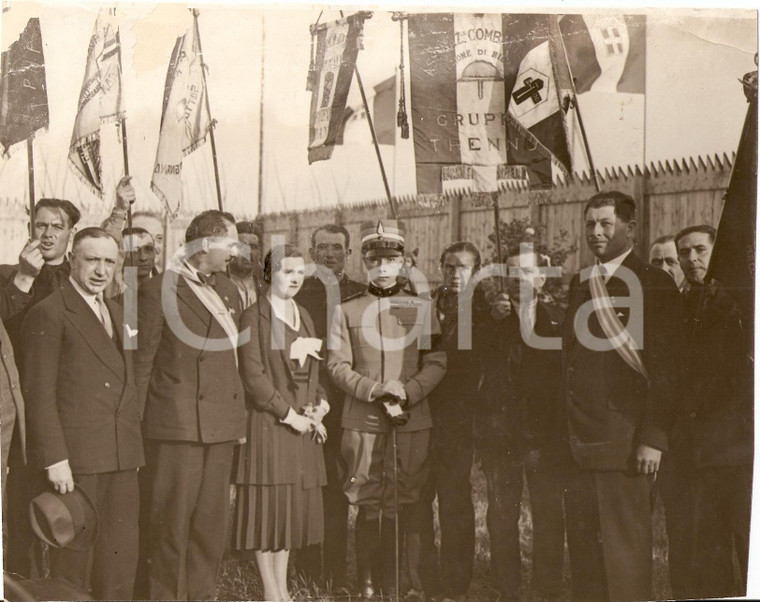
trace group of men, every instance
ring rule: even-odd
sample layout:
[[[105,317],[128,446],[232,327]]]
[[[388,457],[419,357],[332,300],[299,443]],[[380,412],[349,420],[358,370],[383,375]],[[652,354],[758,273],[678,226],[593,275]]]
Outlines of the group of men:
[[[404,224],[383,218],[362,229],[360,246],[368,284],[351,281],[344,268],[352,252],[348,230],[332,223],[314,230],[309,255],[319,268],[295,298],[309,312],[328,352],[320,374],[332,407],[327,423],[324,543],[297,553],[296,568],[312,579],[347,588],[348,506],[359,505],[355,536],[357,585],[363,598],[393,594],[399,577],[405,599],[466,600],[476,547],[470,475],[476,451],[487,480],[493,599],[522,599],[519,518],[526,479],[533,520],[533,590],[549,600],[562,595],[565,536],[570,555],[574,599],[627,600],[652,598],[652,508],[655,483],[665,505],[673,596],[679,598],[735,595],[746,586],[753,449],[752,316],[744,316],[721,282],[704,280],[716,232],[709,226],[693,226],[653,243],[648,263],[634,254],[635,202],[625,194],[607,191],[591,198],[584,208],[586,242],[597,261],[571,279],[566,311],[541,295],[551,265],[529,248],[510,248],[506,264],[487,271],[476,246],[461,241],[444,248],[440,262],[443,284],[431,294],[405,263]],[[102,228],[75,229],[80,214],[70,202],[47,198],[37,202],[34,231],[16,266],[0,266],[0,318],[3,486],[10,508],[7,568],[29,576],[35,563],[25,508],[41,490],[84,491],[98,510],[99,536],[91,550],[50,549],[51,574],[72,581],[99,599],[213,599],[225,545],[234,444],[244,435],[245,405],[236,352],[240,313],[261,295],[260,262],[263,237],[260,226],[214,210],[197,215],[187,228],[183,252],[168,260],[148,222],[127,228],[122,217],[135,192],[126,180],[119,185],[117,206]],[[438,499],[440,562],[434,545],[433,500]],[[742,584],[734,584],[733,552],[738,555]],[[404,565],[396,576],[398,541]],[[130,323],[131,299],[136,301],[136,322]]]

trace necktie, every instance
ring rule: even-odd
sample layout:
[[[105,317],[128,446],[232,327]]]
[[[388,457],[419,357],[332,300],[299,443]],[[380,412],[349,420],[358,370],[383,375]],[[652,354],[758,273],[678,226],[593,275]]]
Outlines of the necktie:
[[[600,276],[605,284],[609,279],[609,274],[607,268],[602,264],[598,264]]]
[[[108,309],[101,295],[96,295],[96,302],[98,306],[101,321],[109,337],[109,338],[113,338],[113,327]]]

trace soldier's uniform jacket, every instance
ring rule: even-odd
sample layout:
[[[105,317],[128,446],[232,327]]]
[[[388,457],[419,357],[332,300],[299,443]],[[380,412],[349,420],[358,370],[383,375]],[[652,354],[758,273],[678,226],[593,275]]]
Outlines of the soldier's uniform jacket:
[[[336,311],[337,315],[328,338],[328,370],[334,383],[346,393],[341,427],[368,432],[384,432],[390,430],[390,424],[378,403],[369,401],[373,388],[383,382],[397,380],[404,384],[408,397],[410,420],[397,431],[414,431],[432,428],[432,420],[427,396],[443,379],[446,369],[446,353],[438,349],[440,328],[430,300],[412,295],[404,289],[391,296],[377,296],[366,292],[343,303]]]

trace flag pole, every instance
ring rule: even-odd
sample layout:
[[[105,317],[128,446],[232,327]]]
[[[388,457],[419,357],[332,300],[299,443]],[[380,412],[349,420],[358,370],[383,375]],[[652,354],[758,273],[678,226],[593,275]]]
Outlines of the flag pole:
[[[258,192],[257,215],[263,214],[263,153],[264,125],[264,89],[265,67],[264,57],[265,53],[265,13],[262,11],[261,25],[262,29],[261,38],[261,62],[260,85],[260,105],[259,109],[260,113],[259,126],[259,145],[258,186]]]
[[[501,242],[500,221],[499,192],[498,190],[492,193],[493,201],[493,207],[495,227],[495,240],[497,259],[497,265],[503,265],[503,258]],[[502,277],[498,278],[499,292],[504,293],[504,282]]]
[[[27,140],[28,174],[29,192],[30,237],[33,238],[35,229],[35,184],[34,167],[33,136],[30,136]]]
[[[120,125],[121,134],[123,159],[124,175],[126,178],[130,175],[129,171],[128,148],[126,122],[126,114],[120,120]],[[120,29],[117,27],[116,35],[120,77],[123,76],[120,34]],[[132,225],[132,202],[130,202],[127,208],[127,226],[131,235]],[[130,253],[130,264],[132,264],[132,256]],[[123,93],[123,89],[121,89],[121,93]]]
[[[366,114],[368,124],[379,165],[387,199],[390,206],[392,215],[394,219],[398,219],[398,213],[396,203],[391,194],[384,165],[380,151],[374,126],[368,103],[362,81],[357,64],[355,64],[354,69]],[[341,18],[345,17],[341,9],[340,14]]]
[[[551,28],[550,36],[554,38],[558,47],[562,54],[564,65],[567,71],[569,84],[571,89],[571,106],[575,110],[584,146],[595,188],[597,193],[600,192],[600,185],[597,173],[594,165],[589,143],[580,110],[578,101],[576,88],[569,62],[563,36],[562,37],[559,25],[559,21],[560,15],[550,18]]]
[[[196,36],[201,63],[201,67],[204,89],[205,102],[210,125],[209,130],[216,189],[219,210],[224,212],[217,158],[214,131],[214,121],[211,116],[207,82],[206,79],[206,66],[203,57],[198,21],[198,17],[199,13],[198,9],[191,9],[194,19],[194,24]]]

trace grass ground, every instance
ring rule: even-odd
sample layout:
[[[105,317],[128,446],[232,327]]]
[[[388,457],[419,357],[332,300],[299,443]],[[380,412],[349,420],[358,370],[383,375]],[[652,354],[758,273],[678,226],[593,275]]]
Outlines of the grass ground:
[[[469,593],[469,602],[486,602],[489,598],[489,539],[486,524],[487,499],[485,477],[477,464],[473,469],[471,478],[476,519],[476,549],[474,573]],[[262,590],[254,560],[231,556],[224,561],[222,575],[220,579],[218,596],[219,600],[261,600]],[[658,502],[655,507],[653,523],[654,535],[654,599],[670,599],[667,565],[667,542],[662,505]],[[530,599],[531,583],[531,554],[532,528],[527,493],[524,493],[524,501],[520,521],[522,561],[522,578],[526,599]],[[291,587],[291,593],[295,600],[307,600],[317,602],[354,602],[356,597],[321,589],[314,584],[293,580]],[[566,552],[563,600],[570,600],[570,575]],[[349,578],[353,578],[353,545],[349,539]],[[349,520],[355,518],[353,512]]]

